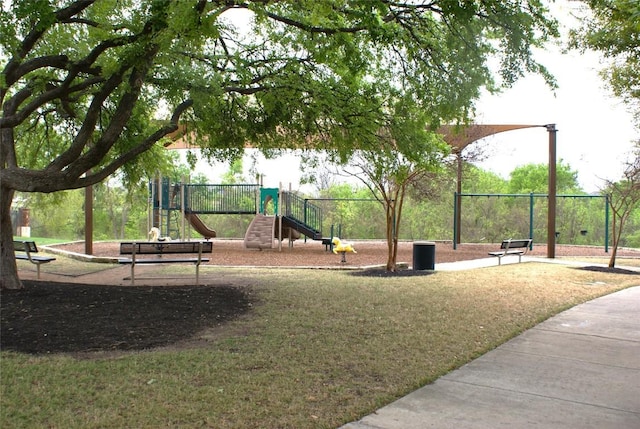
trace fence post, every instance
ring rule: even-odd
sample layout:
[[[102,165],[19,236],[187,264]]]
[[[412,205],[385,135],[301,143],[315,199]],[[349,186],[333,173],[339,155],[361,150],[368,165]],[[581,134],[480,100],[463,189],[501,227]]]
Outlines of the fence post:
[[[529,224],[529,238],[533,240],[530,243],[529,250],[532,250],[533,248],[534,220],[534,194],[532,191],[530,194],[530,203]]]
[[[605,196],[605,253],[608,253],[609,241],[609,215],[610,199],[610,195],[608,194],[606,195]]]
[[[458,200],[461,196],[457,193],[459,192],[454,192],[454,213],[453,236],[453,249],[456,250],[457,248],[457,242],[459,235],[459,224],[458,226],[459,219],[458,214],[459,216],[458,209]]]

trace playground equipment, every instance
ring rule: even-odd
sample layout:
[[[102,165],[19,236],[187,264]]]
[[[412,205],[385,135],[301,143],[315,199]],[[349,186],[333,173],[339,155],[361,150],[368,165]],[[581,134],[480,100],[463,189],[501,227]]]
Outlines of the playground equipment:
[[[159,228],[163,235],[171,237],[188,237],[187,224],[207,239],[217,237],[216,231],[207,226],[199,216],[205,214],[233,214],[256,215],[245,233],[245,247],[264,249],[273,247],[275,238],[281,245],[283,239],[288,238],[290,247],[293,241],[304,235],[314,240],[322,240],[322,210],[294,193],[275,188],[263,188],[256,184],[205,184],[171,183],[167,178],[159,178],[150,183],[150,210],[149,221],[150,225]],[[269,207],[273,207],[272,214],[266,214]]]
[[[454,211],[453,246],[455,250],[463,227],[470,228],[469,224],[462,220],[462,213],[457,212],[462,210],[462,198],[467,197],[472,200],[483,201],[482,207],[471,219],[486,225],[482,233],[482,237],[486,237],[488,241],[493,242],[500,241],[505,237],[518,235],[527,236],[535,241],[536,236],[541,237],[539,241],[544,241],[539,212],[549,204],[548,195],[535,193],[523,194],[500,194],[454,193]],[[557,242],[563,242],[569,244],[587,244],[587,239],[604,241],[605,252],[608,252],[609,232],[609,211],[608,196],[596,195],[567,194],[557,196],[558,201],[557,208],[558,221],[553,223],[556,229],[553,233]],[[584,206],[579,209],[575,206],[578,201],[582,201]],[[517,204],[517,201],[526,202],[526,204]],[[588,233],[592,238],[586,237]]]
[[[346,253],[357,253],[350,242],[342,241],[337,237],[332,238],[333,249],[333,253],[336,254],[341,253],[341,262],[346,264]]]
[[[149,232],[149,240],[153,242],[166,241],[171,241],[171,237],[163,237],[161,236],[159,228],[153,226]]]
[[[185,216],[187,220],[196,231],[201,234],[204,238],[208,240],[216,237],[216,231],[208,228],[197,214],[190,212],[185,212]]]

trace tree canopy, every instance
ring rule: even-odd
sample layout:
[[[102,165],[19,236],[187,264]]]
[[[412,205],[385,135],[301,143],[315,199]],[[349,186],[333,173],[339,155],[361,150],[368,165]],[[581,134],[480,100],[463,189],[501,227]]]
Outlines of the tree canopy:
[[[188,136],[197,136],[206,156],[225,160],[239,155],[248,143],[263,149],[292,147],[330,150],[345,159],[355,150],[376,148],[379,131],[387,126],[399,102],[406,104],[404,111],[421,111],[427,126],[435,128],[439,123],[467,121],[482,87],[492,90],[512,83],[528,71],[551,78],[544,67],[532,58],[531,48],[557,35],[556,23],[540,1],[507,2],[496,0],[473,1],[307,0],[284,1],[182,0],[17,0],[4,3],[0,18],[0,106],[0,175],[2,220],[6,223],[14,191],[49,192],[84,187],[100,182],[119,169],[132,180],[154,170],[163,139],[180,129]],[[8,224],[2,224],[3,266],[12,259]],[[495,79],[488,64],[493,59],[500,61],[499,79]],[[6,264],[7,273],[16,272]]]
[[[508,189],[508,193],[547,193],[549,173],[548,165],[544,164],[529,164],[515,168],[510,174],[510,179]],[[556,189],[558,193],[574,193],[579,190],[578,173],[562,160],[560,160],[557,165],[556,178]]]
[[[179,117],[201,133],[209,156],[236,155],[248,141],[262,147],[302,146],[310,144],[347,151],[358,144],[365,145],[384,123],[386,105],[401,94],[427,112],[430,124],[467,118],[482,86],[493,88],[495,83],[485,62],[494,54],[502,58],[502,79],[509,85],[525,71],[547,72],[530,57],[530,46],[540,44],[556,30],[553,22],[544,18],[544,9],[534,0],[521,6],[498,1],[453,3],[447,2],[340,1],[336,0],[283,2],[87,0],[65,1],[16,0],[2,15],[2,80],[2,177],[4,186],[23,191],[49,192],[97,183],[121,167],[125,167],[168,134],[177,130]],[[245,11],[250,20],[246,29],[230,19],[233,11]]]
[[[602,53],[610,62],[603,73],[615,95],[621,97],[633,110],[636,118],[640,125],[640,2],[633,0],[584,0],[591,13],[585,13],[582,17],[582,27],[571,32],[571,46],[583,49],[592,49]]]

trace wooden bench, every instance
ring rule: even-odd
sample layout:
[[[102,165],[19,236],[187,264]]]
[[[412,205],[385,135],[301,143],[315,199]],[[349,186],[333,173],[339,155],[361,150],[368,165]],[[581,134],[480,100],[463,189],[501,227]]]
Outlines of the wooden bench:
[[[501,265],[501,258],[505,256],[512,255],[516,255],[520,258],[518,262],[521,262],[521,257],[528,251],[532,244],[532,239],[509,239],[502,241],[500,250],[498,251],[489,252],[489,255],[498,257],[499,265]]]
[[[36,243],[33,241],[13,241],[14,249],[18,253],[14,254],[16,259],[24,260],[28,260],[37,266],[37,278],[40,279],[40,265],[46,263],[53,261],[57,258],[54,257],[38,255],[33,255],[39,252]]]
[[[131,284],[135,285],[135,265],[140,264],[186,263],[194,263],[196,266],[196,285],[199,285],[199,266],[204,262],[208,262],[210,259],[201,257],[203,253],[212,253],[213,249],[213,245],[212,241],[198,242],[163,241],[161,242],[124,242],[120,243],[120,255],[131,255],[131,258],[119,258],[118,262],[121,264],[131,264]],[[185,257],[179,258],[175,257],[165,258],[162,256],[170,254],[197,254],[197,257]],[[141,259],[137,255],[158,255],[157,257]]]

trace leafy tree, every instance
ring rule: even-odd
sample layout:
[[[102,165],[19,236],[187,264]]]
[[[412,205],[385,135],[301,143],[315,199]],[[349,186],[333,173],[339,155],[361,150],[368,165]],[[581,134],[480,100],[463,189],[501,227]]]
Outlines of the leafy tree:
[[[386,226],[385,236],[387,241],[388,255],[386,266],[386,271],[396,271],[399,234],[403,211],[403,206],[409,186],[439,168],[448,152],[446,144],[435,134],[420,133],[420,127],[415,127],[420,121],[413,123],[414,127],[403,120],[399,126],[393,126],[389,128],[389,132],[380,135],[378,151],[363,151],[352,156],[345,168],[346,172],[362,181],[370,190],[372,195],[381,203],[385,214]],[[400,144],[405,145],[404,149],[412,146],[412,150],[398,150]],[[406,131],[413,130],[414,134]]]
[[[509,193],[547,193],[549,172],[547,164],[529,164],[515,168],[510,174],[510,178],[508,188]],[[572,170],[569,165],[560,160],[557,165],[556,172],[556,188],[558,193],[566,193],[575,192],[580,189],[577,177],[578,177],[577,171]]]
[[[356,150],[376,150],[378,130],[387,127],[387,109],[398,94],[425,112],[425,122],[436,128],[440,121],[465,120],[470,114],[481,87],[497,88],[487,63],[488,57],[499,57],[501,82],[509,86],[527,70],[550,78],[545,69],[531,58],[531,48],[558,34],[555,24],[540,1],[507,2],[496,0],[458,2],[442,1],[337,0],[253,1],[188,0],[15,0],[0,12],[1,67],[0,88],[0,191],[2,288],[20,288],[10,234],[10,207],[15,191],[47,193],[95,185],[121,169],[126,180],[153,176],[163,138],[179,129],[179,120],[187,125],[186,137],[198,139],[206,156],[220,160],[239,156],[248,142],[259,148],[323,148],[336,153],[343,161]],[[228,17],[235,10],[247,11],[253,21],[245,32]]]
[[[622,233],[627,222],[640,207],[640,141],[636,143],[631,159],[627,164],[623,175],[623,179],[617,182],[613,182],[609,181],[607,184],[608,192],[610,196],[609,201],[613,216],[612,224],[613,238],[613,248],[609,262],[609,267],[614,267],[616,262],[617,250],[621,243]]]
[[[632,0],[584,0],[590,13],[585,13],[581,18],[582,27],[571,32],[571,47],[583,50],[592,49],[601,53],[609,60],[608,65],[602,72],[615,95],[621,97],[632,110],[638,123],[640,123],[640,24],[640,3]],[[622,243],[624,226],[638,216],[636,211],[632,210],[638,205],[638,191],[640,181],[638,177],[639,166],[638,143],[636,142],[634,155],[635,159],[627,163],[623,179],[619,182],[607,181],[607,191],[610,195],[610,206],[613,212],[613,250],[609,263],[610,268],[614,266],[618,247]]]
[[[75,190],[71,191],[60,192],[54,195],[50,194],[39,194],[28,199],[28,206],[31,207],[31,234],[35,236],[44,237],[57,237],[71,240],[75,240],[79,238],[83,232],[84,213],[82,211],[82,206],[84,199],[81,191]]]
[[[509,192],[508,188],[509,182],[498,175],[494,173],[477,167],[472,164],[468,164],[465,166],[464,177],[462,184],[463,193],[496,193],[496,194]]]
[[[239,184],[248,183],[247,179],[243,176],[243,162],[241,158],[240,158],[233,161],[230,166],[228,170],[223,174],[222,179],[222,184]]]
[[[590,13],[583,13],[581,17],[582,27],[571,32],[571,47],[578,48],[582,50],[591,49],[602,53],[610,62],[609,66],[604,69],[602,73],[609,83],[615,95],[622,97],[635,113],[636,119],[640,122],[640,24],[640,2],[632,0],[582,0],[588,7]]]
[[[108,180],[94,186],[94,201],[93,205],[94,217],[94,222],[93,234],[98,239],[123,239],[129,237],[146,237],[149,229],[148,222],[148,200],[149,196],[148,183],[141,183],[137,186],[127,188],[120,182],[116,180]]]
[[[372,198],[369,190],[350,183],[338,183],[328,187],[318,194],[318,200],[311,198],[312,204],[322,207],[322,217],[323,221],[322,230],[325,235],[330,234],[333,225],[333,234],[347,239],[354,238],[381,238],[382,234],[376,235],[382,217],[378,213],[372,210],[372,205],[377,204]],[[360,200],[371,200],[369,201],[358,201]]]
[[[623,245],[634,248],[640,248],[640,210],[637,210],[631,214],[627,223],[626,233],[625,237],[626,239]]]

